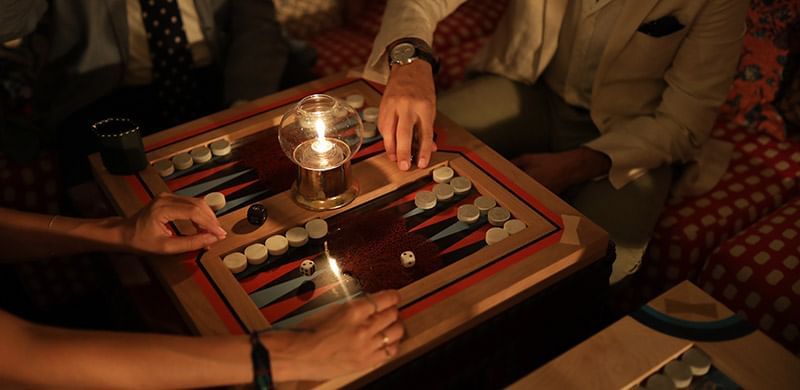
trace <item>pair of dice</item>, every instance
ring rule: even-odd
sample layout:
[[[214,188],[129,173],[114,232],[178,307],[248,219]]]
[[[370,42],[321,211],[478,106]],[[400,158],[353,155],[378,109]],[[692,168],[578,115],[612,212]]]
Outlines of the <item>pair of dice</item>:
[[[300,267],[301,274],[305,276],[311,276],[316,272],[316,267],[314,261],[310,260],[305,260],[301,262]],[[416,259],[414,253],[410,251],[404,251],[401,255],[401,263],[405,268],[409,268],[415,266]]]

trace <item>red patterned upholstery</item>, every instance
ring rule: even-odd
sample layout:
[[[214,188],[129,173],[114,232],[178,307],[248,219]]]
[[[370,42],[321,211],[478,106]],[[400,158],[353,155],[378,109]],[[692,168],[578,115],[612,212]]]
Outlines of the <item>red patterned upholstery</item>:
[[[711,256],[699,276],[698,283],[706,291],[728,307],[735,308],[752,323],[758,325],[763,331],[795,353],[800,353],[800,196],[787,203],[721,245]]]
[[[57,213],[59,209],[58,201],[61,193],[57,180],[57,163],[54,155],[50,153],[40,155],[39,159],[22,163],[10,160],[7,156],[0,154],[0,207],[45,213]]]
[[[458,8],[455,12],[439,23],[434,35],[434,48],[442,63],[442,68],[436,80],[439,89],[447,89],[463,78],[467,66],[471,60],[495,29],[507,4],[508,0],[470,0]],[[322,32],[311,39],[311,44],[318,50],[318,61],[314,69],[315,74],[323,76],[364,65],[370,53],[373,40],[379,31],[382,17],[385,7],[385,1],[369,1],[358,17],[348,24]]]
[[[724,178],[709,192],[698,197],[670,198],[642,262],[642,271],[653,294],[685,279],[695,279],[707,257],[722,243],[782,205],[785,201],[800,194],[800,145],[777,141],[768,136],[749,133],[738,127],[728,128],[719,122],[712,134],[717,138],[735,143],[734,157]]]

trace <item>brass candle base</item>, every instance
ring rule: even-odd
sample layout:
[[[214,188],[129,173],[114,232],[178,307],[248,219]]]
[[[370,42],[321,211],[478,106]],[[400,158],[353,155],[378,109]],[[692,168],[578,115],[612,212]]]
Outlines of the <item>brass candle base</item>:
[[[293,199],[299,205],[307,209],[316,211],[331,210],[343,207],[352,202],[358,194],[359,190],[358,183],[352,178],[349,160],[342,165],[333,169],[322,171],[304,169],[298,166],[298,175],[293,187]]]

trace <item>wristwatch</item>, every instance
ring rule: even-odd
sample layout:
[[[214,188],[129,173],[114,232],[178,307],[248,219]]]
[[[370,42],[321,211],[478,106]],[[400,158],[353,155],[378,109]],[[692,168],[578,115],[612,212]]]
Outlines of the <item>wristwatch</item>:
[[[410,38],[399,40],[392,44],[389,49],[388,59],[390,68],[394,65],[404,65],[409,64],[418,59],[428,62],[431,66],[434,74],[438,73],[439,61],[435,58],[429,45],[420,39]]]

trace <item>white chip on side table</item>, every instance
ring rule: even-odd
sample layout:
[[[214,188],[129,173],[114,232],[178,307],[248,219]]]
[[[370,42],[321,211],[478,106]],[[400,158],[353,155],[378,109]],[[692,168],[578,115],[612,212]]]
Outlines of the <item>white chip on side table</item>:
[[[185,170],[191,168],[194,162],[190,154],[188,153],[181,153],[172,157],[172,162],[177,170]]]
[[[158,172],[160,176],[165,177],[171,175],[175,172],[175,167],[171,160],[167,159],[158,161],[154,165],[154,167]]]
[[[655,374],[647,379],[645,386],[647,390],[674,390],[675,388],[674,384],[671,379],[661,374]]]
[[[215,141],[210,144],[210,149],[213,155],[221,157],[227,155],[231,153],[231,146],[230,142],[225,139],[221,139],[216,141]]]
[[[204,146],[200,146],[190,150],[190,154],[194,162],[194,163],[201,164],[210,161],[212,157],[212,152],[208,147]]]
[[[518,233],[528,227],[525,222],[518,219],[510,219],[503,224],[503,229],[511,235]]]
[[[248,262],[246,256],[242,253],[238,252],[234,252],[225,256],[223,260],[223,264],[233,273],[238,273],[243,271],[246,269]]]
[[[445,167],[440,167],[433,170],[432,175],[434,182],[439,183],[448,183],[454,176],[454,171],[451,167],[443,166]]]
[[[457,211],[457,216],[458,220],[465,223],[470,224],[474,223],[478,221],[480,217],[480,212],[477,207],[471,204],[467,204],[459,207]]]
[[[496,206],[496,202],[494,198],[487,196],[478,196],[474,202],[475,206],[479,209],[482,214],[486,214],[490,210]]]
[[[449,184],[453,187],[455,193],[461,195],[469,192],[472,188],[472,184],[470,180],[464,177],[459,176],[452,179]]]
[[[288,242],[291,247],[300,247],[306,244],[309,240],[309,233],[305,228],[301,227],[295,227],[290,229],[286,233],[286,237]]]
[[[377,128],[376,124],[371,122],[366,122],[368,123],[364,123],[364,129],[363,127],[362,137],[366,139],[375,137],[377,134]]]
[[[379,108],[377,107],[368,107],[363,110],[362,115],[364,121],[374,123],[376,122],[379,114]]]
[[[348,95],[345,99],[346,103],[353,108],[357,110],[362,108],[364,105],[364,96],[359,94],[351,94],[353,95]]]
[[[488,229],[485,236],[485,240],[488,245],[492,245],[497,243],[509,237],[507,232],[501,228],[497,227],[492,228]]]
[[[454,190],[452,186],[448,184],[444,183],[434,185],[433,191],[436,196],[437,200],[442,201],[446,201],[451,200],[454,196]]]
[[[683,362],[675,360],[667,364],[664,368],[664,374],[673,381],[675,387],[682,389],[690,386],[693,377],[689,366]]]
[[[270,255],[277,256],[285,254],[287,252],[289,245],[288,241],[286,237],[282,235],[274,235],[266,239],[265,244]]]
[[[490,223],[495,226],[503,226],[505,222],[509,220],[511,216],[510,212],[506,209],[501,207],[494,207],[487,212],[487,216]]]
[[[415,196],[415,205],[419,208],[425,210],[429,210],[435,208],[437,203],[437,199],[435,194],[430,191],[418,191]]]
[[[707,374],[711,366],[711,360],[709,356],[699,349],[693,347],[688,350],[682,355],[681,360],[689,366],[694,376],[701,376]]]
[[[328,225],[326,221],[322,219],[317,218],[309,221],[305,224],[305,229],[307,230],[308,234],[311,239],[320,239],[324,237],[328,234]]]
[[[248,263],[255,265],[262,264],[267,260],[268,256],[268,252],[266,246],[260,243],[256,243],[249,246],[245,249],[244,253],[247,259]]]
[[[204,196],[204,200],[213,211],[219,211],[225,207],[226,203],[225,195],[219,192],[212,192]]]

